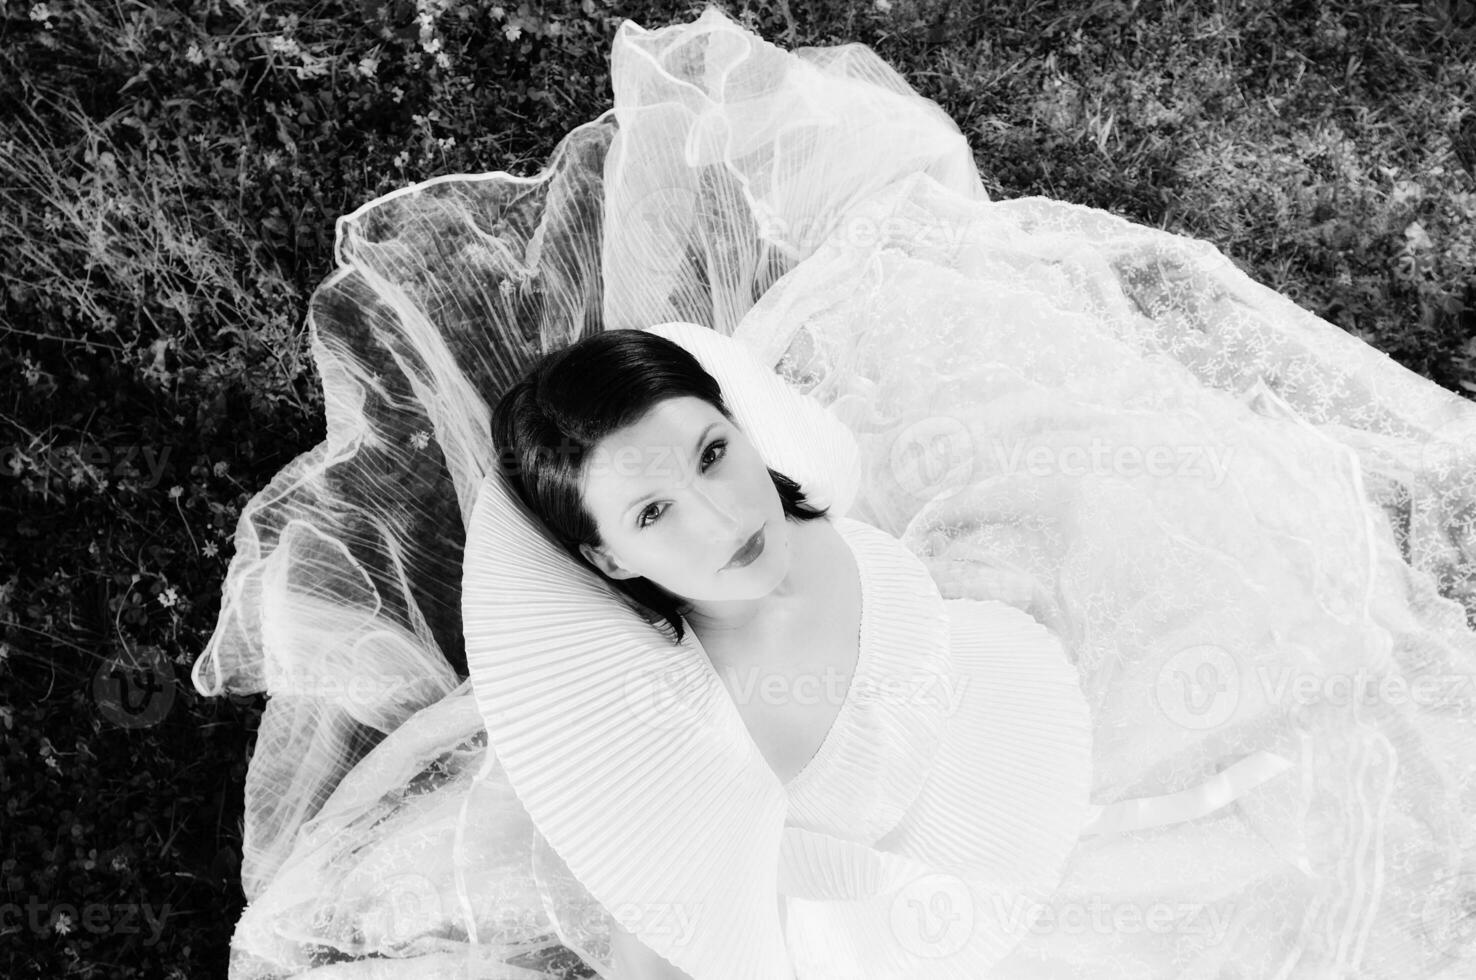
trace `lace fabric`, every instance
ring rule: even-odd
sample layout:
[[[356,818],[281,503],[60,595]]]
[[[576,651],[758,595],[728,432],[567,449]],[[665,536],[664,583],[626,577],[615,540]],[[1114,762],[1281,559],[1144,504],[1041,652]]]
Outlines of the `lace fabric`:
[[[250,902],[233,943],[232,977],[416,975],[552,977],[605,963],[608,923],[528,816],[487,738],[469,682],[462,600],[466,532],[491,462],[488,408],[536,354],[601,329],[686,321],[732,339],[843,425],[856,446],[856,491],[846,513],[900,539],[948,598],[996,601],[1028,614],[1060,639],[1091,715],[1093,806],[1194,790],[1252,752],[1272,751],[1296,765],[1203,818],[1079,840],[1048,908],[995,971],[999,976],[1461,976],[1474,955],[1469,901],[1476,885],[1476,408],[1244,276],[1212,246],[1048,199],[989,202],[959,129],[868,49],[855,45],[783,53],[710,9],[695,21],[650,32],[627,22],[612,48],[615,109],[567,135],[540,176],[458,175],[408,187],[339,220],[338,271],[314,295],[309,324],[327,404],[328,438],[285,468],[242,514],[216,631],[194,671],[200,691],[271,694],[248,777],[243,885]],[[789,950],[803,977],[856,957],[824,907],[793,906],[808,945]]]

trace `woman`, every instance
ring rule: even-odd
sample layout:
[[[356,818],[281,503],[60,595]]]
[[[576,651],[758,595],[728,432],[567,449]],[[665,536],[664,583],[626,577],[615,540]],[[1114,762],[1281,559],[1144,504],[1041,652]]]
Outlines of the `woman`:
[[[812,896],[792,849],[814,848],[808,860],[842,863],[838,839],[873,842],[886,830],[903,841],[923,827],[958,833],[954,813],[966,813],[971,836],[1016,808],[1037,825],[998,828],[1030,873],[1052,875],[1062,845],[1085,821],[1086,711],[1059,650],[989,673],[975,664],[991,647],[966,640],[967,628],[988,613],[992,631],[1019,632],[1004,609],[975,609],[951,616],[915,557],[867,525],[828,513],[853,494],[846,452],[826,452],[824,423],[791,393],[763,388],[764,369],[699,326],[670,324],[647,331],[615,330],[592,336],[545,359],[501,399],[491,425],[515,494],[559,543],[631,599],[630,633],[605,629],[578,663],[579,634],[618,611],[574,608],[564,585],[577,571],[490,556],[521,556],[530,548],[494,485],[474,515],[467,553],[485,557],[466,578],[469,667],[504,766],[547,838],[609,910],[643,908],[651,894],[686,912],[687,937],[650,913],[608,926],[618,976],[685,976],[668,959],[701,974],[782,971],[793,954],[816,956],[817,924],[785,920],[787,899]],[[806,480],[834,504],[815,511],[795,483],[768,466],[747,430],[777,458],[839,464]],[[510,722],[545,687],[610,693],[581,699],[578,715]],[[1023,730],[1060,740],[1053,750],[1032,746],[1030,787],[994,770]],[[559,822],[604,796],[607,834],[566,835]],[[780,871],[766,903],[721,868],[765,866]],[[905,846],[878,861],[934,860],[963,871],[969,854]],[[639,684],[648,669],[666,681],[670,694],[653,718]],[[644,881],[600,883],[605,868],[633,860],[649,871]],[[969,798],[977,786],[947,773],[955,757],[964,757],[992,799]],[[724,794],[692,794],[693,775],[723,773]],[[561,757],[608,774],[602,778],[558,777]],[[961,690],[972,683],[1010,689],[1010,705]],[[666,334],[705,351],[723,385]],[[741,936],[698,942],[721,924],[748,923]],[[912,958],[912,969],[937,968],[935,957],[919,958],[893,943],[888,954]],[[976,972],[981,962],[952,950],[954,967]],[[728,734],[727,750],[704,749],[709,733]],[[1034,638],[1008,653],[1023,660],[1041,646]],[[765,843],[732,845],[767,824]],[[704,860],[712,871],[691,882],[682,875]],[[982,954],[996,938],[970,927]],[[649,621],[660,620],[670,640],[655,640]],[[1031,708],[1006,720],[1015,698]],[[995,760],[978,758],[976,746],[988,743]],[[886,894],[871,902],[895,905],[901,896]],[[880,948],[866,958],[881,969]],[[732,701],[740,726],[723,708]]]
[[[312,326],[328,404],[329,439],[274,480],[243,518],[219,627],[195,674],[201,690],[271,691],[247,790],[246,912],[235,940],[234,975],[372,975],[378,955],[428,975],[486,953],[481,975],[554,975],[560,947],[597,966],[644,949],[693,976],[1322,976],[1457,976],[1468,956],[1473,835],[1473,487],[1471,406],[1242,276],[1211,247],[1047,200],[988,202],[958,128],[864,47],[782,53],[710,10],[693,23],[650,32],[625,24],[611,53],[616,109],[568,136],[544,174],[434,180],[373,203],[339,224],[341,270],[315,295]],[[593,471],[579,498],[589,515],[532,506],[498,472],[497,453],[521,442],[487,425],[492,407],[549,352],[597,335],[683,320],[736,347],[698,359],[712,376],[751,358],[765,379],[720,386],[724,396],[780,380],[819,415],[737,428],[759,449],[731,476],[665,444],[725,415],[718,398],[651,398],[579,449],[663,450],[674,472]],[[754,699],[744,666],[763,676],[827,673],[844,681],[832,703]],[[677,544],[647,546],[610,511],[653,491],[647,520],[677,519]],[[760,524],[789,543],[787,561],[712,568]],[[760,459],[831,517],[775,523],[783,482],[761,480]],[[815,644],[780,645],[808,582],[840,611],[797,620]],[[575,374],[583,386],[642,374],[617,358]],[[854,561],[862,602],[845,609],[849,570],[838,537]],[[862,626],[854,651],[843,642],[852,610]]]
[[[613,968],[622,977],[781,975],[789,968],[810,976],[1026,975],[1021,929],[1058,888],[1061,863],[1085,836],[1196,821],[1259,788],[1294,763],[1266,750],[1241,759],[1199,787],[1164,798],[1090,806],[1090,723],[1076,677],[1049,631],[1004,603],[943,599],[914,555],[867,524],[806,507],[795,483],[768,467],[745,430],[769,445],[768,456],[813,460],[826,456],[824,422],[803,424],[804,401],[761,387],[763,368],[696,325],[597,333],[541,361],[499,401],[491,425],[513,493],[571,556],[578,556],[631,600],[630,633],[611,627],[583,645],[591,624],[619,618],[614,608],[571,608],[571,568],[543,568],[522,558],[535,544],[493,485],[472,516],[466,593],[469,666],[500,762],[539,828],[605,910],[636,912],[609,924]],[[1174,888],[1222,894],[1303,877],[1245,816],[1191,828],[1225,852],[1214,874],[1180,868]],[[1118,867],[1105,896],[1138,907],[1161,883]],[[853,493],[846,453],[829,453],[837,465],[807,481],[844,507]],[[576,717],[529,713],[543,690],[585,691]],[[673,693],[654,720],[631,680],[659,670]],[[1100,954],[1048,943],[1028,955],[1100,969]],[[1213,930],[1198,966],[1248,953]],[[768,900],[730,869],[777,869]],[[1088,846],[1076,852],[1075,872],[1122,856]],[[1262,923],[1285,923],[1286,907],[1263,896],[1255,908]],[[701,797],[689,782],[719,772],[729,793]],[[666,335],[705,350],[723,385]],[[736,748],[708,748],[697,734],[725,733]],[[605,873],[631,863],[646,871],[639,881]],[[1262,956],[1276,929],[1264,924],[1252,942]],[[583,818],[592,804],[607,818],[595,832]],[[839,679],[826,696],[804,697],[822,679]],[[1199,926],[1234,906],[1198,908]],[[672,929],[666,908],[685,909],[683,930]],[[662,620],[670,642],[652,638],[651,619]],[[1263,792],[1253,800],[1264,811],[1277,797]],[[940,901],[952,915],[930,921]],[[1160,832],[1152,847],[1173,847]]]

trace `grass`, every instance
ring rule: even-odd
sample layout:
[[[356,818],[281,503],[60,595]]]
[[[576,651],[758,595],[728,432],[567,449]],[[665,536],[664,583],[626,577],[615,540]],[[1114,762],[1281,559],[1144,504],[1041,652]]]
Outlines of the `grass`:
[[[331,267],[332,219],[390,188],[439,173],[495,170],[534,173],[562,133],[608,106],[608,44],[623,17],[649,26],[696,16],[701,4],[668,2],[492,3],[411,3],[208,0],[0,0],[0,370],[7,398],[0,412],[0,574],[0,775],[7,788],[0,848],[0,902],[37,910],[20,924],[0,919],[7,976],[223,977],[227,942],[242,901],[238,879],[242,785],[259,699],[196,700],[186,670],[212,629],[235,523],[244,504],[282,465],[323,438],[322,400],[302,327],[307,295]],[[1476,8],[1470,0],[1407,3],[1167,2],[794,2],[725,4],[735,18],[784,46],[868,43],[961,125],[993,196],[1049,195],[1213,242],[1249,273],[1451,391],[1476,392]],[[117,660],[150,662],[173,694],[167,712],[146,727],[121,728],[100,709],[97,672]],[[158,936],[122,923],[128,909],[160,916]]]

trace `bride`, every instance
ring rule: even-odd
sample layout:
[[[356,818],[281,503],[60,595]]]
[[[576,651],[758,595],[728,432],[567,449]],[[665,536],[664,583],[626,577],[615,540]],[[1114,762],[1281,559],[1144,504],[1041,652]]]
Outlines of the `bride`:
[[[328,439],[285,469],[243,515],[217,629],[194,674],[201,691],[271,694],[248,777],[243,915],[233,942],[231,976],[724,977],[1457,977],[1470,971],[1476,886],[1476,635],[1476,410],[1242,275],[1211,247],[1055,201],[988,201],[958,128],[864,46],[781,52],[710,9],[694,22],[648,31],[626,22],[611,51],[615,109],[567,135],[543,174],[442,177],[372,202],[338,224],[340,268],[315,294],[310,325],[328,408]]]

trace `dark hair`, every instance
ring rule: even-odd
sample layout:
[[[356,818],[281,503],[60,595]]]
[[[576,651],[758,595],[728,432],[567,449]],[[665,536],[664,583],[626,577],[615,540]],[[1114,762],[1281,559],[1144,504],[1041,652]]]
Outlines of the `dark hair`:
[[[719,384],[684,347],[659,335],[636,329],[604,331],[541,357],[522,378],[501,396],[492,414],[491,435],[499,468],[524,504],[575,560],[594,568],[580,551],[580,545],[603,546],[596,524],[584,505],[581,489],[583,469],[592,450],[606,435],[639,421],[655,405],[670,398],[688,396],[705,401],[736,425],[723,399]],[[619,580],[604,577],[655,624],[664,619],[680,643],[684,633],[680,617],[691,605],[642,576]],[[811,508],[798,484],[780,472],[768,469],[788,519],[806,521],[825,516],[827,510]]]

